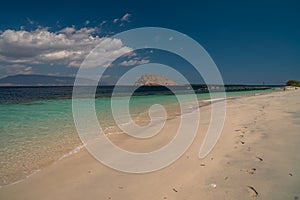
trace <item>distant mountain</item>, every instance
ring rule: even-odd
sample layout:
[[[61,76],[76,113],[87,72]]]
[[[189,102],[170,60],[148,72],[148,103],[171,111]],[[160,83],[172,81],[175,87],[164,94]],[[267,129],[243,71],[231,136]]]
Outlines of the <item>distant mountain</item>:
[[[23,85],[28,86],[58,86],[73,85],[76,77],[58,76],[38,75],[14,75],[12,76],[8,76],[4,78],[0,79],[0,85],[5,86],[19,86]],[[85,85],[89,85],[94,81],[87,79],[83,79],[79,80]]]
[[[137,86],[156,86],[163,85],[161,86],[170,85],[177,85],[177,83],[173,81],[172,80],[160,75],[152,74],[146,74],[142,76],[135,82],[136,87]]]

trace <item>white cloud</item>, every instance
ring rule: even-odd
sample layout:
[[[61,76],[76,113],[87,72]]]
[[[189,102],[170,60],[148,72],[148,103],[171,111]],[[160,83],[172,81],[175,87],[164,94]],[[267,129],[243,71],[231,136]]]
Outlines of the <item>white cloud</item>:
[[[88,20],[86,20],[84,24],[86,25],[90,24],[90,21]]]
[[[146,59],[131,59],[133,60],[124,61],[119,64],[121,66],[132,66],[146,64],[150,62],[150,60]]]
[[[29,18],[27,18],[27,22],[31,25],[38,25],[38,23],[36,21],[32,20]]]
[[[111,63],[112,62],[119,57],[132,51],[132,49],[123,45],[121,40],[119,39],[113,38],[115,39],[109,38],[105,38],[97,47],[97,48],[93,50],[93,53],[89,55],[88,59],[85,60],[84,67],[89,67],[100,66],[109,67]]]
[[[121,21],[125,21],[130,22],[129,18],[131,17],[131,14],[127,13],[121,18]]]
[[[125,26],[124,23],[125,22],[130,22],[130,20],[131,14],[127,13],[120,18],[116,18],[113,20],[113,24],[114,22],[115,24],[119,22],[120,22],[120,26]]]
[[[75,26],[71,26],[73,27],[67,27],[59,31],[58,33],[71,34],[72,34],[76,31]]]
[[[86,28],[76,29],[73,25],[72,27],[68,27],[56,32],[52,32],[44,28],[39,28],[33,31],[19,30],[6,30],[0,33],[0,61],[7,63],[24,65],[37,64],[60,65],[66,65],[72,67],[79,67],[81,63],[85,58],[100,42],[104,41],[100,48],[103,48],[103,52],[98,52],[98,54],[104,63],[98,61],[95,63],[105,65],[112,57],[119,56],[132,50],[131,49],[123,45],[121,40],[102,37],[97,36],[98,28]]]
[[[105,20],[103,21],[99,24],[100,27],[107,23],[107,20]]]

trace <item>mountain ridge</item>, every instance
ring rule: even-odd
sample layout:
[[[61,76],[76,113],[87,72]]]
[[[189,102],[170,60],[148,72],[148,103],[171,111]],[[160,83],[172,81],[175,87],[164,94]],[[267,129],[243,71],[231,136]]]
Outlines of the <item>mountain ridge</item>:
[[[17,75],[13,75],[5,77],[0,79],[0,86],[66,86],[73,85],[75,80],[75,77],[69,76],[54,76],[50,75],[30,74],[19,74]],[[79,78],[80,80],[84,85],[87,84],[87,85],[93,83],[93,80],[86,79],[82,78]]]

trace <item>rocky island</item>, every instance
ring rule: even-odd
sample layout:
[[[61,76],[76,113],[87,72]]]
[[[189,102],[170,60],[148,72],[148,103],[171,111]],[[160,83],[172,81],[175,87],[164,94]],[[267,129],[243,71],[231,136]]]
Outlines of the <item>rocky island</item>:
[[[160,75],[154,74],[146,74],[142,76],[135,82],[136,87],[137,86],[158,86],[173,85],[177,85],[177,83],[172,80]]]

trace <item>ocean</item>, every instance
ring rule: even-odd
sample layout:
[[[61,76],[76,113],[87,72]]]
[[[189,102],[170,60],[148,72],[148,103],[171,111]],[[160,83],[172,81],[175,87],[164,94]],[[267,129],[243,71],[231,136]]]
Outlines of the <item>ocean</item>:
[[[0,87],[0,186],[10,184],[24,179],[49,165],[54,163],[67,156],[80,151],[82,144],[76,131],[74,124],[72,112],[72,87],[52,87]],[[148,119],[147,110],[154,104],[162,104],[166,108],[168,115],[175,115],[179,112],[174,113],[174,108],[178,107],[177,100],[175,96],[169,90],[164,87],[142,87],[131,96],[130,105],[130,112],[133,118],[143,124],[143,120]],[[95,103],[95,109],[102,128],[106,134],[118,134],[119,131],[114,122],[110,109],[112,86],[97,87]],[[236,90],[231,86],[227,96],[250,95],[274,91],[274,88],[268,87],[250,87],[244,88],[240,86],[236,87]],[[201,86],[192,88],[196,93],[197,97],[200,101],[209,98],[209,94]],[[175,88],[183,94],[180,95],[190,95],[191,88],[181,87]],[[127,95],[125,92],[119,96],[120,100]]]

